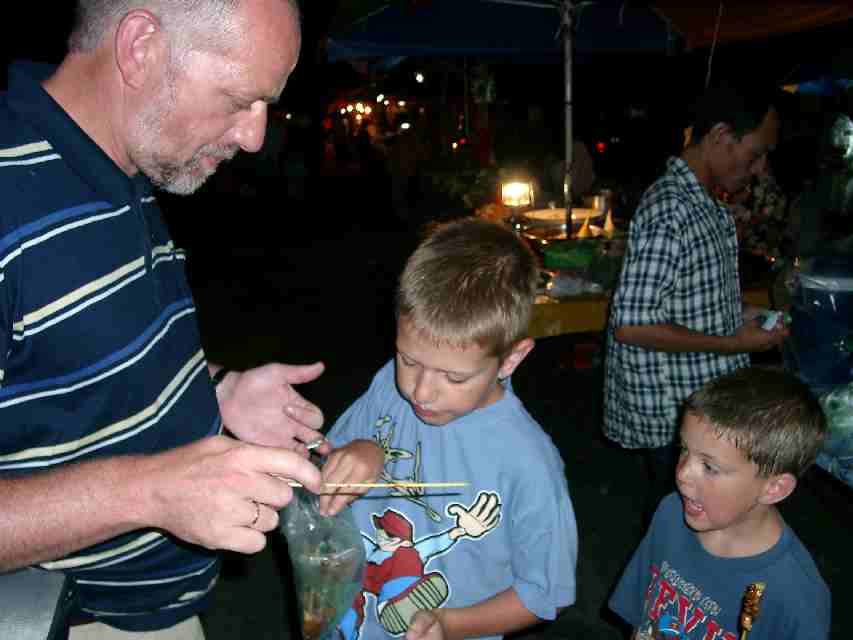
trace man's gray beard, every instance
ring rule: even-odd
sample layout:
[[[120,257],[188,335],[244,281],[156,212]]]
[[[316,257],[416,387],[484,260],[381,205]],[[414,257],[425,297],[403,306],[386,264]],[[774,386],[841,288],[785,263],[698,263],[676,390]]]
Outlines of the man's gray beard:
[[[213,173],[200,173],[200,164],[201,156],[198,154],[189,161],[181,166],[156,156],[152,158],[148,166],[141,167],[142,171],[151,181],[154,185],[169,193],[180,195],[189,195],[197,191]]]
[[[161,142],[163,135],[164,123],[172,112],[175,103],[174,86],[167,81],[160,94],[151,100],[148,107],[137,116],[130,144],[129,153],[131,161],[156,186],[170,193],[178,195],[190,195],[199,189],[214,172],[202,171],[201,162],[206,155],[229,160],[235,155],[239,147],[212,144],[206,145],[196,152],[187,162],[179,164],[163,156],[157,149],[162,148]]]
[[[147,141],[154,141],[155,144],[143,144],[132,156],[134,162],[141,172],[146,175],[153,184],[167,192],[178,195],[189,195],[197,191],[212,174],[202,170],[201,165],[202,158],[207,155],[229,158],[233,156],[233,152],[213,146],[204,147],[188,161],[182,164],[178,164],[163,157],[150,149],[157,146],[156,142],[159,138],[159,133],[147,135]]]

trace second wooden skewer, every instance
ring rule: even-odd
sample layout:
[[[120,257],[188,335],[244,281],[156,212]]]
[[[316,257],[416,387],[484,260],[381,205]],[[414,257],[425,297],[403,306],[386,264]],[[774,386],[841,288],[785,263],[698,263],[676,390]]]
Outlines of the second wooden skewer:
[[[387,487],[392,488],[396,487],[401,488],[444,488],[463,487],[468,486],[468,482],[415,482],[401,481],[399,482],[361,483],[323,483],[323,486],[335,488],[380,488]],[[294,481],[288,481],[288,485],[292,487],[302,487],[302,484]]]

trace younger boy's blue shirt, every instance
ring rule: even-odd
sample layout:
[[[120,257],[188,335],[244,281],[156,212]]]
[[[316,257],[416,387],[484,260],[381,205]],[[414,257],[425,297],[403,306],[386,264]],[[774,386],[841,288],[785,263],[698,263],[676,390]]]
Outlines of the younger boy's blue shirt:
[[[830,592],[808,552],[793,531],[786,525],[779,541],[766,552],[748,558],[722,558],[711,555],[702,546],[697,536],[684,522],[681,500],[677,494],[672,494],[662,501],[646,535],[624,572],[609,603],[610,608],[639,631],[639,640],[648,640],[665,637],[705,640],[737,640],[740,636],[739,619],[743,595],[750,584],[761,581],[766,584],[760,604],[759,614],[749,635],[750,640],[826,640],[829,636],[831,612]]]
[[[503,399],[491,405],[474,411],[443,426],[431,426],[420,421],[396,387],[393,360],[377,373],[368,391],[347,410],[330,431],[329,438],[336,448],[356,439],[372,439],[385,449],[385,477],[423,482],[467,481],[464,488],[388,491],[375,489],[352,505],[353,514],[365,540],[369,560],[363,590],[349,625],[342,625],[344,640],[353,640],[356,630],[360,640],[385,638],[396,633],[393,613],[399,611],[404,620],[415,608],[468,607],[512,588],[529,611],[543,619],[554,619],[558,609],[574,603],[576,590],[577,530],[562,459],[553,444],[507,385]],[[410,544],[392,552],[381,550],[378,529],[386,521],[394,537],[408,537]],[[465,528],[466,523],[496,522],[480,531]]]
[[[44,65],[17,65],[10,69],[9,92],[0,96],[0,296],[0,475],[22,475],[100,457],[157,453],[192,442],[220,431],[220,418],[197,328],[195,307],[184,273],[184,254],[172,244],[146,177],[127,177],[38,84],[52,71]],[[166,628],[200,611],[219,574],[216,553],[181,543],[162,531],[138,530],[42,565],[69,574],[74,582],[80,613],[129,631]]]

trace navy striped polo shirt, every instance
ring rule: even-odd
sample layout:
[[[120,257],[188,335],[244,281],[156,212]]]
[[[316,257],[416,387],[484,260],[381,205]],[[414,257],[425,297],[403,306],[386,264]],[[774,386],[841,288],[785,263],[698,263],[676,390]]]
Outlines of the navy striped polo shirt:
[[[28,474],[97,457],[161,452],[219,432],[221,424],[198,331],[196,311],[185,276],[185,254],[170,241],[149,182],[142,174],[129,179],[39,85],[53,70],[48,66],[17,63],[9,69],[9,91],[0,97],[0,309],[0,475]],[[170,626],[202,609],[219,573],[217,554],[179,542],[159,530],[140,530],[42,565],[74,577],[81,613],[126,630],[149,630]]]

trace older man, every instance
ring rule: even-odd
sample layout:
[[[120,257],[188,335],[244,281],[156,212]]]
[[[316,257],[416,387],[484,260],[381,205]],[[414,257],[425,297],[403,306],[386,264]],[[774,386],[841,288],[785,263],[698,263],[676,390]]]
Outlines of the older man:
[[[69,574],[77,595],[76,623],[71,638],[112,637],[112,628],[136,631],[171,629],[175,637],[200,637],[197,618],[217,577],[217,549],[257,553],[278,523],[277,509],[289,502],[293,490],[280,477],[294,479],[319,492],[320,472],[306,460],[306,443],[319,437],[323,414],[289,386],[319,377],[323,364],[293,367],[276,363],[238,374],[207,362],[197,330],[196,312],[183,270],[184,254],[170,242],[151,185],[179,194],[191,193],[237,150],[257,151],[263,142],[268,104],[279,99],[301,49],[298,8],[289,0],[80,0],[68,54],[57,69],[22,63],[10,67],[8,93],[0,97],[0,192],[4,201],[0,224],[0,309],[4,330],[0,339],[0,570],[36,565]]]
[[[766,350],[780,344],[787,332],[781,325],[765,332],[742,306],[735,225],[727,208],[716,197],[721,192],[735,193],[747,187],[753,177],[767,170],[767,154],[777,145],[779,119],[769,97],[747,88],[720,87],[709,90],[697,103],[691,140],[679,158],[669,159],[666,172],[646,191],[632,220],[622,273],[612,303],[607,339],[604,434],[625,448],[647,449],[651,486],[646,515],[650,517],[660,499],[674,487],[674,474],[679,448],[673,443],[681,402],[703,383],[749,363],[748,353]]]

